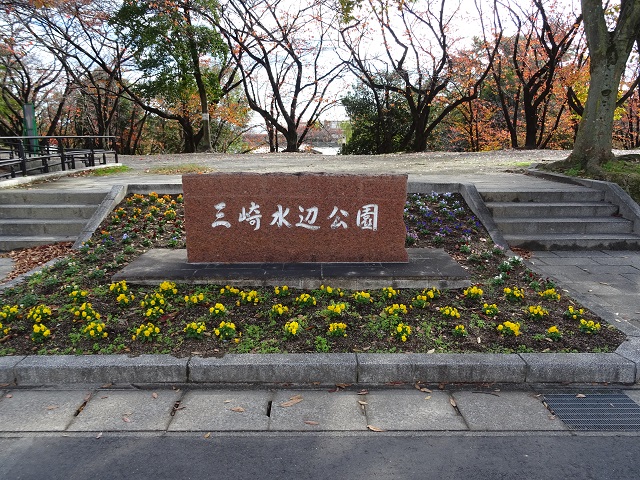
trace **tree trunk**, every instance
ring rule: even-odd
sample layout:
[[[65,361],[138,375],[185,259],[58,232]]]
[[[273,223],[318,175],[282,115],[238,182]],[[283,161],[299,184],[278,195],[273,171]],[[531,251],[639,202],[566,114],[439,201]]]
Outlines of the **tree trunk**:
[[[415,120],[415,133],[413,141],[412,150],[414,152],[421,152],[426,150],[427,143],[426,126],[426,118],[424,118],[424,114],[420,113]]]
[[[197,43],[196,43],[192,29],[192,25],[189,8],[184,6],[184,16],[188,24],[187,33],[189,53],[191,58],[194,78],[196,82],[201,107],[202,137],[197,141],[204,139],[203,149],[209,153],[213,150],[212,148],[210,132],[210,120],[208,108],[208,101],[206,87],[204,83],[200,66],[200,61]]]
[[[569,158],[570,162],[577,162],[584,170],[596,172],[600,169],[599,165],[613,158],[612,147],[612,141],[613,119],[616,106],[617,94],[622,70],[618,65],[605,63],[600,66],[592,59],[589,91],[582,118],[579,125],[573,151]]]
[[[184,139],[183,153],[196,153],[197,143],[198,143],[191,124],[189,119],[183,117],[179,122],[180,122]]]
[[[601,172],[601,164],[613,158],[612,147],[613,118],[621,77],[640,28],[640,2],[636,0],[622,0],[618,18],[614,31],[608,29],[601,0],[581,0],[585,31],[590,55],[590,87],[582,118],[578,129],[573,151],[564,165],[577,165],[589,172],[597,174]]]
[[[282,152],[299,152],[298,138],[298,134],[295,128],[287,130],[285,137],[286,143],[286,147]]]
[[[537,149],[538,120],[538,116],[536,108],[533,105],[533,99],[529,98],[525,95],[524,103],[525,129],[526,134],[525,137],[525,143],[524,148],[528,150]]]

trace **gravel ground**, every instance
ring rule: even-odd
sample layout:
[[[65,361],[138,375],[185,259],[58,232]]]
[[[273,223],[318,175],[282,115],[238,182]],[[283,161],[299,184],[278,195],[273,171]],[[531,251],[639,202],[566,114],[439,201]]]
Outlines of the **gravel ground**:
[[[500,151],[470,153],[466,152],[431,152],[369,156],[335,156],[294,153],[232,155],[199,153],[195,154],[179,154],[144,156],[136,155],[120,155],[119,160],[121,164],[127,165],[142,173],[155,173],[154,169],[187,164],[197,165],[222,172],[244,171],[249,172],[268,172],[272,171],[287,172],[307,171],[326,172],[381,173],[434,174],[452,175],[459,174],[489,174],[508,171],[517,171],[536,163],[546,163],[566,158],[570,151],[538,150],[530,151],[520,150],[504,150]]]

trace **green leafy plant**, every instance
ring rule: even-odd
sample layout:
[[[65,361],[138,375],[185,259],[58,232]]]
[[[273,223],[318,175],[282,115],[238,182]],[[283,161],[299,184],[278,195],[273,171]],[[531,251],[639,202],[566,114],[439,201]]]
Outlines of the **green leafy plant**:
[[[524,290],[514,286],[513,288],[505,287],[503,290],[504,295],[507,300],[511,302],[518,303],[523,301],[525,297]]]
[[[290,338],[295,337],[298,335],[300,328],[300,323],[294,320],[285,323],[284,328],[285,337]]]
[[[279,303],[272,306],[270,311],[269,314],[272,319],[278,318],[289,314],[289,308],[286,306]]]
[[[301,294],[295,298],[294,303],[300,307],[311,307],[315,306],[317,302],[315,297],[307,293],[303,293]]]
[[[484,293],[482,289],[475,285],[464,290],[463,293],[464,297],[468,299],[478,300],[482,298],[483,293]]]
[[[461,337],[466,337],[468,334],[467,330],[466,330],[464,325],[458,324],[460,325],[457,325],[453,328],[452,333],[454,336]]]
[[[34,323],[33,328],[32,326],[31,340],[36,343],[43,343],[46,339],[50,337],[51,333],[49,329],[45,325],[41,323]]]
[[[547,329],[547,337],[554,341],[558,341],[562,338],[562,334],[559,330],[557,326],[552,326]]]
[[[136,340],[144,342],[150,342],[155,340],[160,334],[160,328],[155,325],[151,322],[146,323],[142,324],[137,328],[136,327],[135,332],[132,336],[132,340]]]
[[[314,343],[315,349],[317,352],[322,353],[327,353],[329,352],[331,348],[327,339],[321,336],[316,336]]]
[[[458,319],[460,318],[460,314],[457,308],[455,307],[449,306],[445,306],[441,308],[440,307],[439,311],[442,316],[448,318],[453,318]]]
[[[526,310],[530,318],[539,320],[543,318],[549,314],[548,310],[540,305],[531,305],[533,306],[529,306]]]
[[[328,336],[339,337],[346,337],[347,335],[346,331],[347,327],[348,326],[344,323],[341,322],[337,323],[331,323],[328,330],[327,334]]]
[[[282,285],[284,286],[278,286],[274,287],[274,295],[277,297],[283,298],[288,297],[291,293],[288,286],[286,285]]]
[[[108,338],[108,332],[106,331],[106,327],[104,323],[99,321],[90,321],[82,330],[83,335],[88,338],[93,339]]]
[[[581,319],[580,322],[579,328],[581,332],[588,334],[592,334],[597,333],[600,331],[601,327],[600,323],[594,322],[593,320],[589,320]]]
[[[520,323],[518,322],[505,321],[497,326],[497,330],[501,335],[506,336],[518,336],[521,334],[520,329]]]
[[[233,340],[237,343],[240,341],[237,337],[238,333],[236,329],[236,325],[232,322],[222,321],[216,329],[214,329],[214,333],[219,339],[224,341]]]
[[[183,330],[187,338],[191,338],[199,340],[203,339],[206,331],[206,324],[202,321],[194,321],[187,323]]]
[[[397,339],[403,342],[407,341],[412,332],[411,327],[407,324],[400,322],[395,328],[392,333]]]

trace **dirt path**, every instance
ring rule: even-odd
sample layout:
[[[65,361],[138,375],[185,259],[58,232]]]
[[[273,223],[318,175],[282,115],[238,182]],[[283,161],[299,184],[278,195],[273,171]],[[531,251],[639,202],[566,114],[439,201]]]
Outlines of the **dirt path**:
[[[376,173],[441,174],[445,175],[466,174],[489,174],[508,171],[518,171],[534,163],[545,163],[565,158],[569,151],[534,151],[505,150],[499,151],[471,153],[463,152],[432,152],[370,156],[332,156],[308,154],[269,154],[265,155],[183,154],[144,156],[120,156],[120,163],[134,168],[137,172],[149,174],[158,173],[158,169],[174,167],[178,165],[196,165],[222,172],[240,171],[255,172],[279,171],[284,172],[311,171],[333,172]]]

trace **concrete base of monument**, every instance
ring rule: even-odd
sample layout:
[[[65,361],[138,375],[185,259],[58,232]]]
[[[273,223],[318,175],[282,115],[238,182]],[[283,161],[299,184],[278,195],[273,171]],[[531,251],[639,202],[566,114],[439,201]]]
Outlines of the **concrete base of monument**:
[[[325,284],[333,287],[353,290],[376,289],[391,286],[395,288],[464,288],[471,284],[470,275],[442,249],[417,249],[408,249],[409,263],[242,263],[234,264],[212,263],[188,263],[186,250],[154,249],[143,254],[130,264],[114,275],[113,281],[126,280],[128,283],[154,285],[166,280],[178,283],[199,284],[213,284],[251,287],[287,285],[292,288],[313,289]]]

